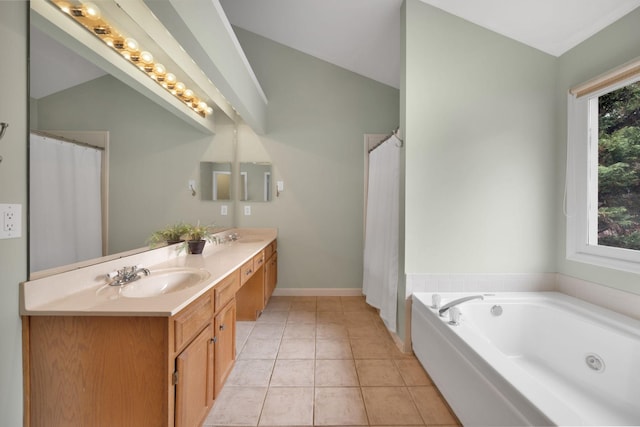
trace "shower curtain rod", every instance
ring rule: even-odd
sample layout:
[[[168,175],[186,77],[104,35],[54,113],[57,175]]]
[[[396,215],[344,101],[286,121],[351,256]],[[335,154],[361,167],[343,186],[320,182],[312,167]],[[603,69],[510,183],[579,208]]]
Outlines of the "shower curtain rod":
[[[390,134],[388,135],[384,138],[378,143],[368,150],[369,153],[376,149],[378,147],[382,144],[387,141],[393,136],[397,137],[396,138],[399,142],[400,143],[395,145],[398,147],[402,147],[404,142],[398,135],[399,127],[398,127]]]
[[[81,146],[98,150],[104,151],[104,147],[96,146],[91,144],[60,136],[54,134],[36,130],[31,130],[30,133],[43,137],[56,140],[73,144]]]

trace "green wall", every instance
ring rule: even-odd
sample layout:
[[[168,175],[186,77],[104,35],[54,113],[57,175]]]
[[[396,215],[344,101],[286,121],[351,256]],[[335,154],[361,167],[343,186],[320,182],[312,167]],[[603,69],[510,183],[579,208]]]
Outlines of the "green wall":
[[[555,271],[556,215],[558,207],[555,199],[556,177],[556,113],[555,80],[557,64],[555,58],[416,0],[410,0],[406,3],[404,90],[405,94],[406,186],[406,273],[531,273]]]
[[[0,5],[0,39],[3,43],[0,47],[0,75],[5,83],[0,101],[0,122],[6,122],[10,125],[0,143],[0,155],[4,159],[0,163],[0,203],[16,203],[22,205],[22,238],[0,240],[0,343],[0,424],[9,427],[17,427],[22,425],[23,409],[21,321],[18,310],[18,296],[19,282],[27,279],[27,230],[25,225],[27,216],[27,135],[28,131],[27,74],[28,2],[2,1]]]
[[[563,200],[566,156],[567,123],[567,95],[570,88],[634,59],[640,57],[640,9],[637,9],[569,51],[559,58],[559,72],[557,90],[558,117],[557,138],[558,142],[556,151],[558,176],[559,176],[556,194],[557,203],[561,204]],[[565,243],[566,227],[566,218],[560,213],[557,217],[558,240],[557,259],[559,272],[589,281],[640,294],[640,275],[566,260],[566,247]]]
[[[269,101],[267,112],[267,134],[261,137],[243,128],[239,135],[239,156],[242,161],[250,161],[243,145],[263,145],[274,165],[273,180],[284,180],[284,192],[270,204],[254,204],[252,217],[239,217],[239,226],[274,226],[279,228],[279,288],[361,288],[362,282],[364,172],[364,133],[388,133],[399,125],[399,90],[353,73],[246,31],[234,28],[239,40]]]

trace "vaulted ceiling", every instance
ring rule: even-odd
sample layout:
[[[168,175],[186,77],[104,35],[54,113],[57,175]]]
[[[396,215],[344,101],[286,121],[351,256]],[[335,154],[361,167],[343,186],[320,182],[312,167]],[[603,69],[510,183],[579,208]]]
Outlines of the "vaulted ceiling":
[[[400,11],[403,0],[220,0],[224,10],[232,24],[385,84],[398,88],[400,79]],[[426,3],[550,54],[558,56],[639,6],[639,0],[423,0]],[[101,70],[89,63],[78,58],[71,52],[36,31],[32,33],[32,71],[31,96],[37,99],[83,81],[87,81],[101,74]],[[68,77],[66,81],[58,81],[53,76],[59,75]]]

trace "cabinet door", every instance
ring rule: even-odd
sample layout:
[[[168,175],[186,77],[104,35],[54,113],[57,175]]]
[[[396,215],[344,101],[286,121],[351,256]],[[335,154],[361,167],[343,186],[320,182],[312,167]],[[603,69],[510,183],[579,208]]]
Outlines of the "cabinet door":
[[[266,306],[276,286],[277,282],[277,252],[275,252],[267,262],[265,266],[265,274],[264,305]]]
[[[214,324],[216,337],[215,348],[215,396],[218,396],[226,379],[234,365],[235,355],[235,334],[236,312],[236,301],[234,299],[215,316]]]
[[[214,341],[213,329],[211,322],[176,358],[177,381],[176,386],[175,421],[175,427],[191,427],[200,425],[213,405],[214,367]]]

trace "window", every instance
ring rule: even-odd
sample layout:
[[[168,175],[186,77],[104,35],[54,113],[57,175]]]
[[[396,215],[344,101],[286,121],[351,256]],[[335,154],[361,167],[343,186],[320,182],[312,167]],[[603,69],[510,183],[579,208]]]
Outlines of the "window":
[[[640,74],[630,78],[627,74],[625,79],[609,79],[608,84],[594,85],[594,89],[581,94],[569,96],[569,131],[567,167],[567,257],[573,260],[626,270],[640,272]]]

